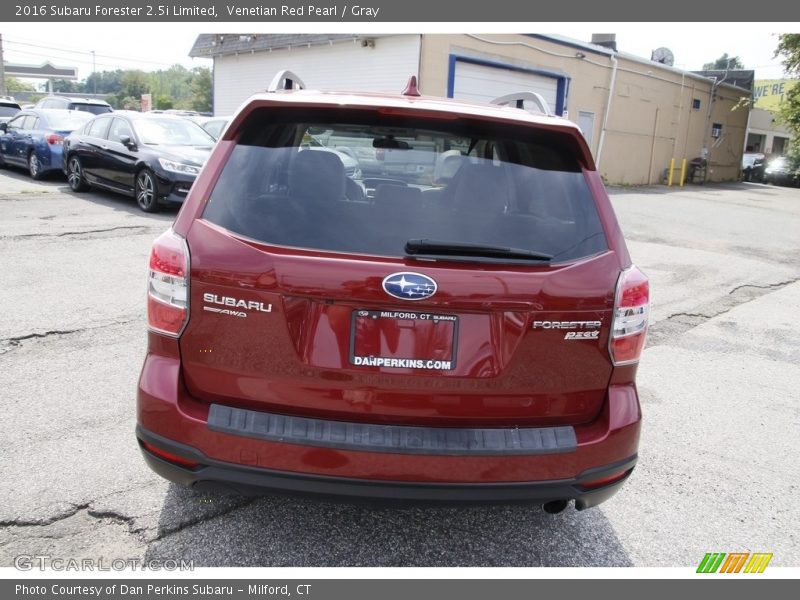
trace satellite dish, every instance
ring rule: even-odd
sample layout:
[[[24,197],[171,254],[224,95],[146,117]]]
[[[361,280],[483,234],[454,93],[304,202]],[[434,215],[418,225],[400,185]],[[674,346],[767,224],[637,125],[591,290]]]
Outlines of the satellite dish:
[[[665,47],[660,47],[652,51],[651,57],[651,61],[657,62],[669,66],[674,66],[674,56],[671,50]]]

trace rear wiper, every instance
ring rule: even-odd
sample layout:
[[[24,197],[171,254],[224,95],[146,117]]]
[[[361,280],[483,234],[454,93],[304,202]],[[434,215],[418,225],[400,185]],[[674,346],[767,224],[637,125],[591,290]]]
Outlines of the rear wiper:
[[[516,248],[470,243],[445,241],[425,239],[410,239],[406,242],[405,249],[406,254],[414,256],[419,255],[436,256],[469,257],[511,259],[539,261],[548,261],[552,259],[552,255]]]

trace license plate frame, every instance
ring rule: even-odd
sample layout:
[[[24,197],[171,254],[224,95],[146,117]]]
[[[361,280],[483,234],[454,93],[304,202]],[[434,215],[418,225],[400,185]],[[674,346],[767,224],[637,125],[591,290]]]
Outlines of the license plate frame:
[[[360,367],[408,369],[416,371],[447,372],[453,371],[456,367],[459,333],[459,317],[451,314],[419,311],[357,309],[352,311],[351,316],[349,350],[349,359],[351,366]],[[377,356],[373,354],[359,353],[357,347],[359,327],[359,321],[367,319],[374,321],[384,320],[398,324],[398,330],[403,329],[415,328],[414,323],[432,323],[436,326],[452,326],[449,356],[426,356],[422,357],[404,356]],[[380,335],[379,331],[375,332]]]

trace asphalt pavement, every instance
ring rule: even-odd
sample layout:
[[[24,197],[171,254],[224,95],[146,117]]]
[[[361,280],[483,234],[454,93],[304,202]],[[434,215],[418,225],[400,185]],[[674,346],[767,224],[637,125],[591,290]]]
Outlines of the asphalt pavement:
[[[619,495],[595,509],[548,515],[537,506],[379,508],[282,497],[253,498],[197,494],[162,481],[144,465],[134,438],[136,382],[145,352],[145,267],[150,244],[174,219],[176,210],[146,216],[131,199],[98,192],[74,195],[60,178],[33,183],[24,173],[0,170],[0,408],[0,461],[4,479],[0,491],[0,566],[11,566],[18,555],[35,554],[62,557],[190,559],[199,566],[696,566],[706,552],[773,552],[773,566],[800,566],[800,545],[797,538],[800,425],[797,389],[800,375],[800,190],[752,184],[610,189],[634,261],[650,276],[653,304],[650,332],[638,379],[644,418],[639,465]]]

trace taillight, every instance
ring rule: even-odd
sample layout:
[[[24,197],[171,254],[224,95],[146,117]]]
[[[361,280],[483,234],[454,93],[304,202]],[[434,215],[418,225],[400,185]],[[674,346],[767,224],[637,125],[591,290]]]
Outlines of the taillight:
[[[46,137],[47,143],[51,145],[59,145],[63,144],[64,137],[58,134],[51,134]]]
[[[185,240],[177,235],[170,229],[155,240],[150,253],[148,275],[148,325],[151,330],[176,337],[180,334],[188,319],[188,301],[189,255]]]
[[[644,346],[648,322],[649,306],[649,284],[648,279],[636,266],[632,266],[621,273],[618,281],[615,300],[613,328],[610,340],[610,352],[612,361],[616,365],[630,364],[638,361]]]

